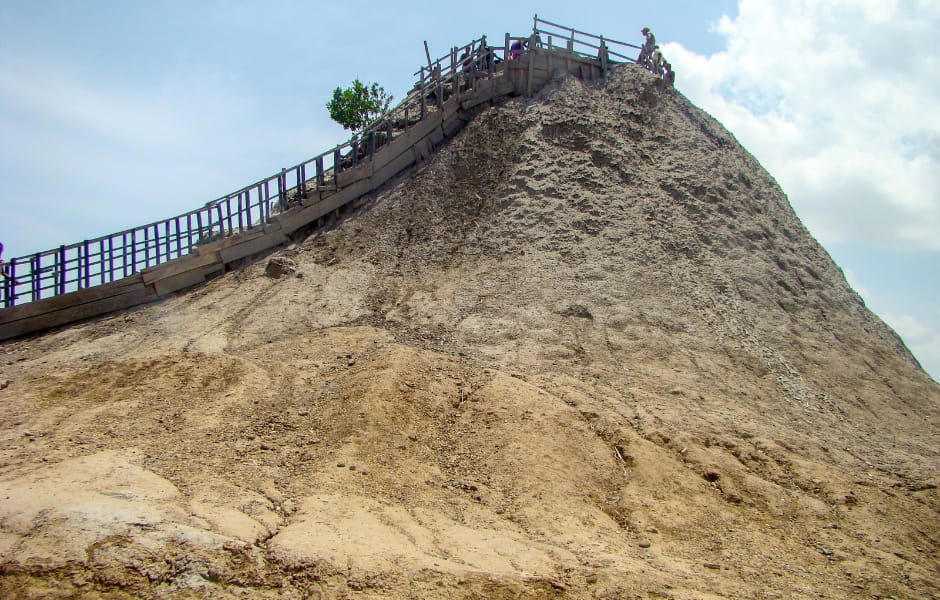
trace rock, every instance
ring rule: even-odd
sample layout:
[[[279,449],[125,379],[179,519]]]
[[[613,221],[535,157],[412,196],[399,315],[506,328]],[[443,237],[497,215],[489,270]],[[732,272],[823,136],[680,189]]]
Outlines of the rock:
[[[3,379],[0,383],[0,390],[5,389],[12,383],[9,379]]]
[[[719,569],[722,567],[717,563],[711,562],[702,563],[704,567],[710,569]]]
[[[591,573],[585,576],[585,582],[588,584],[594,584],[598,581],[598,577],[595,573]]]
[[[644,540],[638,543],[640,548],[650,548],[651,546],[651,542]]]
[[[294,272],[298,269],[296,263],[291,259],[284,257],[274,257],[269,260],[264,273],[271,278],[277,278]]]
[[[562,316],[568,317],[583,318],[593,320],[593,315],[585,306],[577,304],[573,304],[560,311],[558,314]]]

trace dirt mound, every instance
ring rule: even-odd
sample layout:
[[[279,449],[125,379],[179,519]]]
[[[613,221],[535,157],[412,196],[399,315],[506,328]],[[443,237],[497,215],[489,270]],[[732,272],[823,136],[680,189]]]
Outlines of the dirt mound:
[[[938,390],[891,331],[867,310],[832,261],[799,222],[778,186],[720,125],[641,69],[623,67],[602,83],[558,79],[536,96],[485,109],[426,164],[377,195],[357,213],[277,253],[293,271],[268,278],[265,260],[228,273],[195,291],[125,314],[1,346],[4,412],[0,418],[0,589],[4,596],[223,597],[546,597],[599,598],[938,596]]]

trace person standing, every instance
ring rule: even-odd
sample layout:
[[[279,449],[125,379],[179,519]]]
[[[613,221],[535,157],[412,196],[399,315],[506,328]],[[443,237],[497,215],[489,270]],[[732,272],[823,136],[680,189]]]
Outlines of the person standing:
[[[675,86],[675,73],[672,68],[671,63],[665,61],[663,65],[664,69],[664,73],[663,78],[667,86],[671,88]]]
[[[656,75],[661,76],[663,75],[663,56],[660,50],[658,45],[656,45],[650,57],[650,63],[651,69]]]
[[[655,36],[649,27],[644,27],[641,31],[645,39],[645,42],[641,50],[636,62],[641,65],[649,68],[651,55],[656,46]]]

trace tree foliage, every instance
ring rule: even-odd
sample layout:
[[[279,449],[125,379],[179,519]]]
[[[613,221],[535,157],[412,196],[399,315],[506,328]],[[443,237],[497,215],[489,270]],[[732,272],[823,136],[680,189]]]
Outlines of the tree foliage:
[[[356,79],[351,86],[345,89],[338,87],[334,90],[332,98],[326,105],[330,113],[330,117],[346,129],[359,131],[388,109],[393,98],[387,94],[383,87],[375,83],[367,85]]]

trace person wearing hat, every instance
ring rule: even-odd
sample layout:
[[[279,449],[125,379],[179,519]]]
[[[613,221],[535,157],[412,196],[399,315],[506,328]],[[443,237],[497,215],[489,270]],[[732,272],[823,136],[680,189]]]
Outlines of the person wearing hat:
[[[649,68],[649,61],[652,53],[656,45],[655,37],[649,27],[645,27],[640,31],[646,40],[641,50],[636,62]]]

